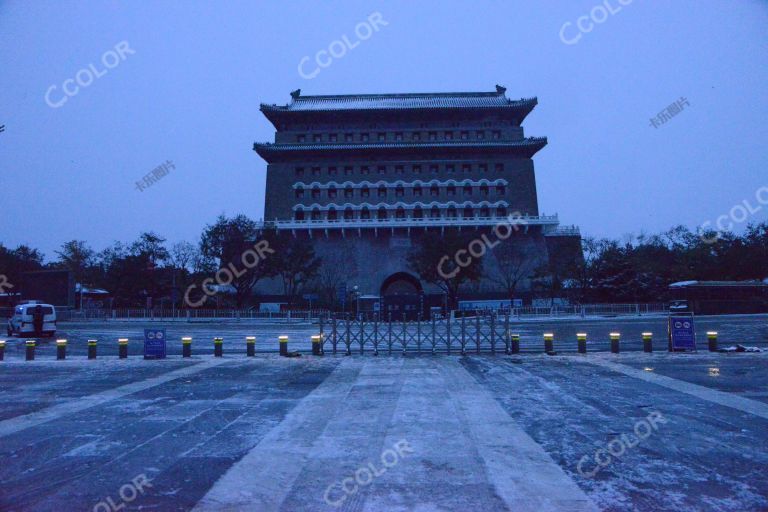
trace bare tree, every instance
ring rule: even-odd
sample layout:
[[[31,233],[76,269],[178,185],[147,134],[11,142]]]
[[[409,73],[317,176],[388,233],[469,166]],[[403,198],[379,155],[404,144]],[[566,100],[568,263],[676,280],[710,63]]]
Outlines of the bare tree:
[[[325,303],[330,306],[334,305],[337,299],[337,291],[342,283],[346,282],[349,276],[356,275],[358,270],[353,248],[351,243],[341,242],[338,248],[322,258],[323,262],[319,270],[316,281],[321,300]]]
[[[508,240],[498,245],[493,251],[493,254],[497,263],[496,270],[489,275],[487,279],[504,288],[508,295],[511,301],[514,299],[520,285],[527,279],[532,277],[538,264],[536,260],[534,251],[532,251],[530,245],[526,243],[517,243],[513,240]]]
[[[175,243],[171,248],[170,253],[170,262],[175,269],[183,269],[189,271],[193,271],[198,259],[199,259],[198,250],[194,245],[186,241]]]

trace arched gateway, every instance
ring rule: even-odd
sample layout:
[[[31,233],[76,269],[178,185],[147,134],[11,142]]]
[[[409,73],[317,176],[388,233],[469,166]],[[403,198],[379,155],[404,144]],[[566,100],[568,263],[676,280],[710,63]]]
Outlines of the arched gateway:
[[[383,313],[385,320],[391,314],[392,319],[400,320],[404,317],[409,320],[416,319],[423,308],[423,289],[419,280],[411,274],[404,272],[398,272],[387,277],[382,283],[380,293],[383,305]]]

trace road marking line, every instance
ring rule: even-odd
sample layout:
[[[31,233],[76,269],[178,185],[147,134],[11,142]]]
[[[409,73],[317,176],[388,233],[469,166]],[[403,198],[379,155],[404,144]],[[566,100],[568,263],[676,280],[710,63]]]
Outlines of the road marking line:
[[[745,412],[768,420],[768,404],[736,395],[666,376],[633,368],[622,364],[596,359],[588,359],[574,358],[575,361],[598,365],[616,372],[696,397],[713,403]]]
[[[361,365],[357,364],[351,358],[341,362],[326,379],[294,407],[279,424],[269,431],[265,437],[241,459],[230,467],[215,483],[196,505],[192,512],[213,511],[277,511],[288,495],[302,470],[316,441],[337,410],[344,405],[344,400],[357,380]]]
[[[585,511],[596,512],[600,509],[561,467],[551,458],[547,452],[514,421],[487,389],[483,388],[457,361],[445,359],[446,365],[439,368],[450,385],[445,387],[452,397],[462,419],[468,426],[476,448],[485,463],[487,477],[510,510],[529,511]]]
[[[0,437],[4,437],[47,422],[58,419],[66,415],[72,414],[141,391],[184,377],[196,374],[229,361],[225,359],[213,359],[191,366],[175,370],[159,376],[128,384],[91,395],[74,399],[31,413],[0,421]]]

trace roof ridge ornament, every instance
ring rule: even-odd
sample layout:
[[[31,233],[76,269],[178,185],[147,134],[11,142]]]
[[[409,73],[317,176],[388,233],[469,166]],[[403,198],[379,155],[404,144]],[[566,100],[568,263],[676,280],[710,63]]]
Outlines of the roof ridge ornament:
[[[301,89],[300,88],[291,92],[290,95],[291,96],[293,100],[295,100],[299,98],[301,93]]]
[[[501,95],[505,94],[506,90],[507,90],[506,87],[496,84],[495,88],[496,88],[497,93]]]

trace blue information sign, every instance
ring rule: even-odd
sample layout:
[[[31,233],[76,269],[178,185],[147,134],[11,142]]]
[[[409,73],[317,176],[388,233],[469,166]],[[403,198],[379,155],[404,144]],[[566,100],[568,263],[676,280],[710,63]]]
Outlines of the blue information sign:
[[[668,326],[670,346],[671,351],[696,351],[696,340],[693,316],[678,316],[669,316],[669,326]]]
[[[166,334],[165,329],[144,329],[144,359],[161,359],[166,358]]]

